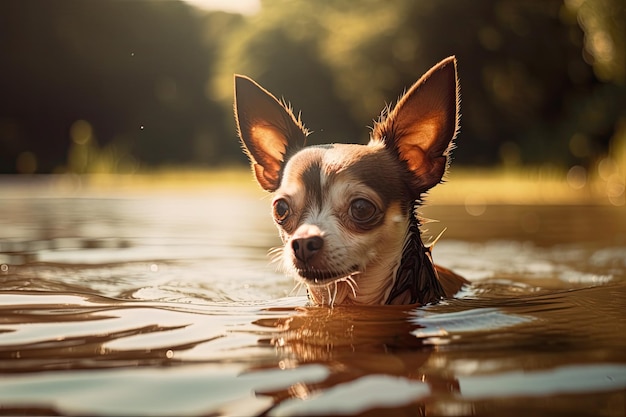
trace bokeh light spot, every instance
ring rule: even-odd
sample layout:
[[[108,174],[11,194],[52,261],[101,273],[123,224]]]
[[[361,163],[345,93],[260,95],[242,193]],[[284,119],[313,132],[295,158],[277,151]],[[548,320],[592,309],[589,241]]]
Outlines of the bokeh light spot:
[[[87,143],[91,140],[93,134],[93,130],[91,124],[84,120],[76,120],[70,128],[70,135],[73,142],[79,145],[83,145]]]
[[[486,199],[482,194],[474,192],[476,193],[469,194],[465,199],[465,208],[467,213],[473,216],[479,216],[483,215],[486,211],[487,206],[486,205]]]
[[[587,181],[587,173],[585,168],[581,166],[577,165],[570,168],[568,172],[566,177],[568,185],[573,189],[577,190],[582,188],[586,185]]]

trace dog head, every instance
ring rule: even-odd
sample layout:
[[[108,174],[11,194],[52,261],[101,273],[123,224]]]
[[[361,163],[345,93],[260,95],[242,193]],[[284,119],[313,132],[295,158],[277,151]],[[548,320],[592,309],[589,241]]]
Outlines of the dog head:
[[[284,244],[279,256],[285,269],[307,285],[312,301],[317,304],[349,303],[380,304],[385,302],[391,290],[407,233],[410,212],[426,191],[441,181],[449,163],[449,154],[458,129],[458,85],[455,57],[449,57],[433,67],[404,94],[393,108],[385,110],[374,127],[368,145],[336,144],[304,147],[308,132],[289,108],[252,80],[242,76],[235,76],[235,113],[240,137],[258,183],[266,190],[273,193],[272,214]]]

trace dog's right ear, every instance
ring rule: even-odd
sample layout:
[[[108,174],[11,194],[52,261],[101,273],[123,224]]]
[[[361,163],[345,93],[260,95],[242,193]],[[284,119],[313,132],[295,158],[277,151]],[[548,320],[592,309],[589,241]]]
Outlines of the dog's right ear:
[[[290,109],[277,100],[274,96],[248,77],[235,74],[235,116],[239,134],[244,150],[248,156],[255,175],[258,182],[265,190],[273,192],[279,187],[284,163],[287,155],[304,146],[308,132]]]

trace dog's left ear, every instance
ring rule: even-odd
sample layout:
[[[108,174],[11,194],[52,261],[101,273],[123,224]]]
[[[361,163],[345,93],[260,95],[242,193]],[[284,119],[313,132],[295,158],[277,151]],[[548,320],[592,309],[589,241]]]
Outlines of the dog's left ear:
[[[383,141],[388,149],[392,150],[401,160],[405,161],[412,176],[411,186],[416,198],[421,194],[440,182],[448,166],[449,152],[453,146],[452,141],[456,136],[459,125],[459,96],[456,60],[454,55],[438,63],[425,74],[403,95],[390,113],[373,127],[372,140]]]
[[[300,121],[296,119],[291,110],[277,100],[274,96],[248,77],[235,75],[235,116],[242,144],[248,156],[255,175],[258,182],[265,190],[273,192],[279,187],[283,167],[286,155],[299,148],[303,147],[308,133]]]

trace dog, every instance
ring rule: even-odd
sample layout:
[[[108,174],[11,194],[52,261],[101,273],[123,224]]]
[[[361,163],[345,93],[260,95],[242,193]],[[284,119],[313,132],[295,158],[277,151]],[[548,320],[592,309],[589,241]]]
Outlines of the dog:
[[[256,180],[263,189],[272,193],[272,215],[284,245],[274,251],[284,270],[306,285],[310,302],[314,305],[430,304],[454,295],[467,281],[446,268],[433,265],[431,247],[426,247],[421,239],[420,220],[416,212],[426,192],[441,181],[448,168],[454,140],[459,130],[459,88],[456,57],[451,56],[434,66],[403,94],[394,107],[386,106],[371,130],[369,144],[336,144],[305,146],[309,132],[287,104],[279,100],[249,77],[235,74],[235,117],[243,151],[247,154]]]

